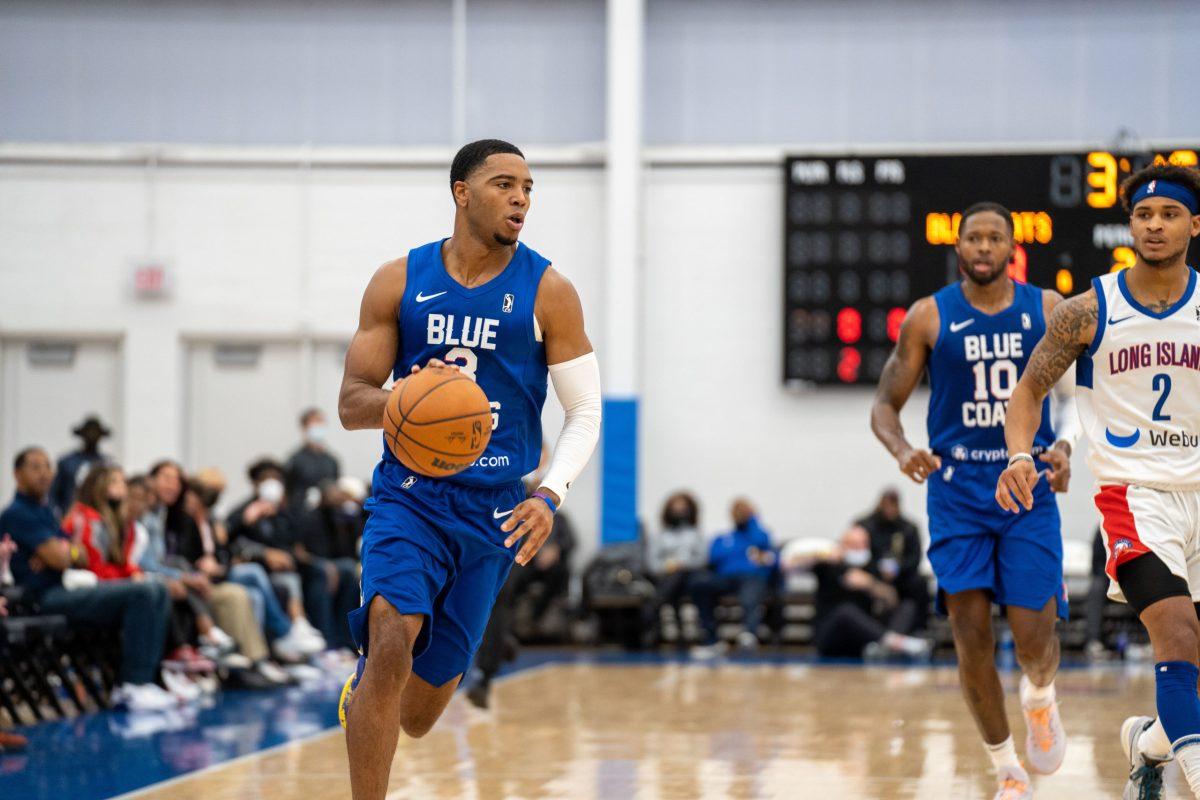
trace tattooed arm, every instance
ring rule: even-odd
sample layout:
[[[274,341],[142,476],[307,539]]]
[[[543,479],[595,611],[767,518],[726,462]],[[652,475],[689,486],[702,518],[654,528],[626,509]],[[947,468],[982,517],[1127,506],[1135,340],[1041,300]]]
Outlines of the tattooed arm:
[[[917,483],[923,482],[928,475],[940,468],[940,460],[927,450],[914,448],[906,438],[900,418],[900,413],[924,372],[939,329],[939,317],[935,299],[926,296],[912,305],[902,325],[896,346],[886,363],[882,372],[871,414],[871,427],[876,436],[896,459],[902,472]]]
[[[1005,430],[1009,456],[1030,453],[1041,418],[1041,406],[1046,395],[1081,354],[1085,352],[1094,337],[1098,318],[1098,303],[1094,290],[1089,291],[1060,303],[1054,309],[1048,321],[1046,334],[1035,348],[1008,405]],[[1014,513],[1019,511],[1018,503],[1027,510],[1033,506],[1032,490],[1040,476],[1032,460],[1020,459],[1011,464],[1001,475],[996,489],[996,500],[1001,507]]]

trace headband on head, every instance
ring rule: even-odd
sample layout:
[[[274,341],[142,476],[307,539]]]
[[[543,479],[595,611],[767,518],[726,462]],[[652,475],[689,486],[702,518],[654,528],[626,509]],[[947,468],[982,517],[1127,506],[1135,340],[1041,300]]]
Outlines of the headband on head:
[[[1174,200],[1185,206],[1192,215],[1200,214],[1200,201],[1195,192],[1185,185],[1168,180],[1156,179],[1148,182],[1139,187],[1134,193],[1131,200],[1131,208],[1149,197],[1162,197]]]

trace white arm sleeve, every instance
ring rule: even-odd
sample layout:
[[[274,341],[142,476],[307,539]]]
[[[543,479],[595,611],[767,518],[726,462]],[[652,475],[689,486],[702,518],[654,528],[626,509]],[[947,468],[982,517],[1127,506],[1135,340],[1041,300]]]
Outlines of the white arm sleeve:
[[[1050,414],[1057,441],[1066,441],[1074,452],[1081,429],[1075,398],[1075,374],[1076,366],[1072,364],[1050,391],[1051,401]]]
[[[590,458],[599,439],[601,416],[601,388],[598,361],[593,352],[568,361],[549,366],[549,374],[556,394],[565,411],[565,421],[541,485],[553,491],[563,502],[571,485],[582,471]]]

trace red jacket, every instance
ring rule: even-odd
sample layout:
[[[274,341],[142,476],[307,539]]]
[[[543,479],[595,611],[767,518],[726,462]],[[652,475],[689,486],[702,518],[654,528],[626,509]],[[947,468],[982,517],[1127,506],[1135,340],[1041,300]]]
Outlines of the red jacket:
[[[131,553],[135,538],[130,535],[123,536],[122,548],[125,558],[125,564],[115,564],[107,560],[109,531],[101,515],[96,509],[77,501],[63,520],[63,530],[72,540],[81,543],[88,556],[88,567],[101,581],[125,579],[141,574],[141,570],[132,562]]]

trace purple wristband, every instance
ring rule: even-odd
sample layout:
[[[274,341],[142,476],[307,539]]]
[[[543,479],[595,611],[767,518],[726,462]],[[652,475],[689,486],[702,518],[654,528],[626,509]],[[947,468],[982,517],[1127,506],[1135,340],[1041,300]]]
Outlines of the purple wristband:
[[[546,493],[539,491],[535,491],[533,496],[543,500],[551,510],[552,514],[556,514],[558,509],[557,505],[554,502]]]

